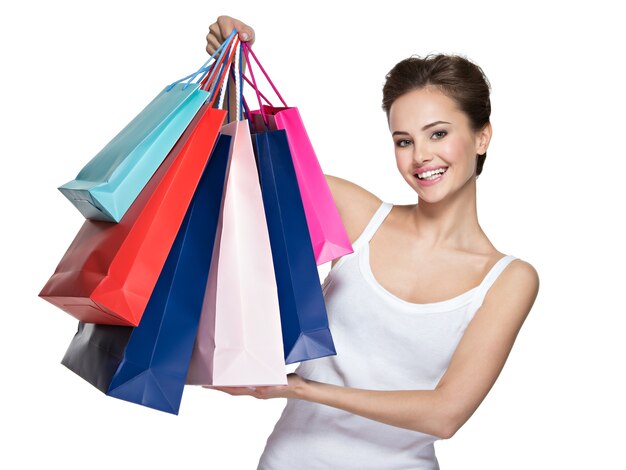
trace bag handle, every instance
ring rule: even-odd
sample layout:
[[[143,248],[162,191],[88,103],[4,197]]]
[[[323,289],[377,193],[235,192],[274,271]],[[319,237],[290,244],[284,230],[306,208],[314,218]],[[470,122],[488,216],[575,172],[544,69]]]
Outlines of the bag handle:
[[[235,84],[236,112],[235,120],[239,121],[242,120],[241,115],[241,107],[242,89],[240,68],[242,57],[241,58],[242,44],[240,41],[235,47],[235,54],[234,59],[227,72],[226,70],[226,75],[232,77]],[[222,92],[218,106],[218,108],[222,108],[226,93],[229,94],[230,88],[230,83],[226,77],[227,85],[222,87]],[[227,115],[228,121],[230,124],[230,99],[227,102]]]
[[[266,115],[263,108],[260,95],[253,71],[251,65],[248,52],[250,51],[250,47],[244,44],[244,51],[245,57],[249,67],[249,71],[252,79],[252,86],[257,96],[261,114],[265,125],[269,130],[269,123]]]
[[[272,103],[269,100],[263,93],[259,91],[259,93],[261,97],[269,106],[273,107]],[[252,87],[254,88],[254,86],[250,80],[247,76],[243,75],[243,79]]]
[[[171,91],[174,87],[176,85],[184,81],[187,81],[183,88],[184,89],[188,87],[199,75],[203,75],[200,81],[205,78],[207,73],[213,67],[214,63],[212,65],[210,61],[217,60],[216,57],[217,56],[221,57],[226,47],[232,40],[236,34],[236,30],[233,30],[227,38],[200,68],[195,72],[175,81],[166,88],[166,91]]]
[[[203,90],[212,92],[215,88],[215,85],[219,82],[224,70],[225,59],[227,63],[232,51],[232,43],[228,45],[228,49],[225,48],[219,58],[219,60],[212,64],[209,69],[205,72],[204,77],[200,82],[201,86]]]
[[[215,82],[212,92],[212,97],[210,103],[210,107],[213,107],[218,96],[217,90],[220,90],[219,108],[222,108],[226,90],[226,85],[229,83],[226,79],[231,66],[234,59],[237,48],[240,43],[240,39],[236,39],[233,43],[226,60],[222,59],[220,74]]]
[[[220,54],[219,57],[212,63],[210,65],[201,67],[197,73],[202,75],[198,83],[200,83],[202,88],[206,89],[205,86],[208,83],[212,84],[215,77],[215,72],[219,69],[218,64],[223,62],[223,59],[226,54],[226,51],[232,46],[232,42],[236,34],[236,30],[233,30],[223,43],[220,45],[216,51],[216,54],[219,50]]]
[[[251,54],[257,64],[269,83],[279,99],[285,107],[289,107],[288,106],[269,76],[253,51],[249,44],[246,42],[244,45],[244,49],[246,52],[246,57],[248,64],[250,68],[251,76],[252,76],[251,62],[247,59],[249,59],[247,52]]]

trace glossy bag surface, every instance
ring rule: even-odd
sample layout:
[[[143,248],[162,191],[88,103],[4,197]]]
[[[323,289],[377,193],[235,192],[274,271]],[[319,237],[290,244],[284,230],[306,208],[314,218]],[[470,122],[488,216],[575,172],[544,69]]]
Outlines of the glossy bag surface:
[[[261,184],[264,206],[270,239],[279,298],[283,343],[286,363],[293,363],[336,354],[330,330],[323,296],[302,202],[285,130],[257,132],[253,136]]]
[[[200,89],[198,84],[181,84],[164,89],[80,171],[76,178],[58,188],[79,210],[88,219],[119,222],[139,194],[168,154],[207,98],[209,93]]]
[[[264,104],[263,109],[269,120],[270,128],[274,130],[285,130],[303,204],[312,245],[317,265],[321,265],[354,251],[332,196],[331,192],[308,135],[298,109],[294,107],[276,107]],[[260,110],[251,112],[255,119],[255,125],[258,129],[263,127]]]
[[[82,322],[62,361],[64,365],[108,395],[174,414],[178,413],[192,348],[195,340],[218,220],[231,137],[222,136],[218,141],[199,184],[138,327],[103,325]]]
[[[210,155],[226,113],[205,104],[162,164],[119,223],[86,220],[53,274],[39,295],[50,302],[84,322],[133,326],[138,325]]]
[[[199,323],[207,278],[212,256],[223,192],[231,138],[227,136],[220,136],[174,243],[156,285],[139,326],[133,329],[123,358],[107,391],[108,395],[167,412],[178,414],[186,377]]]
[[[78,329],[71,342],[61,362],[66,367],[104,393],[107,391],[113,377],[121,361],[130,336],[134,327],[111,325],[107,325],[79,322]]]

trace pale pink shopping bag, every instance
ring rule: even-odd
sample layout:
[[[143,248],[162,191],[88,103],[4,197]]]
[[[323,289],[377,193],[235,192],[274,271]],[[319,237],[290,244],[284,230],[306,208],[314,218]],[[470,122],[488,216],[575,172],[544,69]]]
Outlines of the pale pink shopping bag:
[[[282,103],[285,107],[276,107],[269,105],[262,105],[262,109],[251,112],[256,128],[260,129],[263,123],[260,119],[264,113],[271,130],[285,130],[289,145],[305,212],[308,227],[317,265],[319,265],[353,252],[352,246],[334,201],[328,185],[305,128],[297,107],[288,107],[280,94],[250,48],[244,43],[243,48],[252,55]]]
[[[270,244],[257,169],[247,120],[226,124],[220,132],[233,137],[226,185],[199,327],[187,376],[186,384],[224,386],[287,385],[277,289]]]

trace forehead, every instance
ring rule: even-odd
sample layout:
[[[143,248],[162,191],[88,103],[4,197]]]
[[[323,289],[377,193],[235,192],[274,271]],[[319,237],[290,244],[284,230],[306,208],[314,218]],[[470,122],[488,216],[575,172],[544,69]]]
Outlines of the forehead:
[[[389,124],[391,130],[408,130],[411,128],[421,127],[432,122],[440,120],[453,123],[461,121],[465,122],[466,117],[464,113],[458,109],[456,102],[438,89],[433,87],[426,87],[419,89],[413,90],[402,95],[393,102],[389,111]]]

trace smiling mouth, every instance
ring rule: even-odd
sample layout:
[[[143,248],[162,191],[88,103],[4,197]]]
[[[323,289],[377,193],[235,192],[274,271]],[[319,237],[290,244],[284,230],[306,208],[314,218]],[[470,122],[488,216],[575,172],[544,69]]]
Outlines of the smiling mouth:
[[[446,172],[448,168],[447,167],[445,168],[441,168],[436,170],[430,171],[425,172],[420,174],[415,174],[416,177],[421,180],[433,180],[440,176]]]

